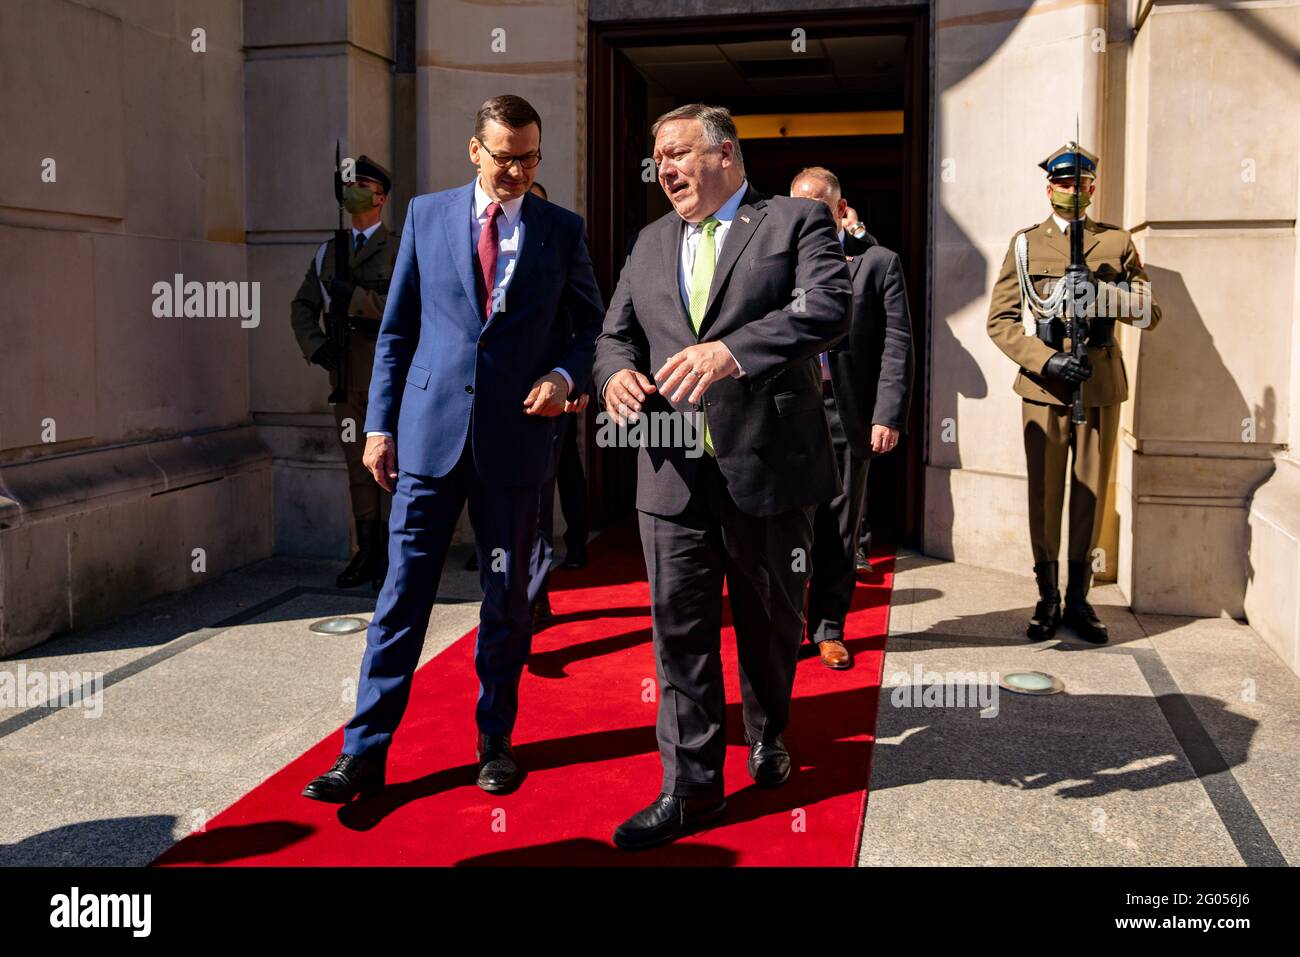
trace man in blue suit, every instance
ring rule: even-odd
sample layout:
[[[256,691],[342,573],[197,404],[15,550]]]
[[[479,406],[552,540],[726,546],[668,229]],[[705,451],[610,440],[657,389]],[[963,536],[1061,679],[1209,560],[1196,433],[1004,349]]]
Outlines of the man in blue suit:
[[[378,792],[384,784],[387,751],[406,706],[452,533],[466,500],[477,543],[483,599],[475,655],[480,688],[476,710],[479,787],[494,793],[511,790],[521,777],[510,743],[518,705],[518,687],[532,638],[528,593],[530,557],[537,529],[540,490],[551,454],[556,420],[589,385],[594,345],[604,314],[580,217],[528,192],[540,157],[541,118],[524,99],[509,95],[491,98],[480,107],[468,150],[478,176],[464,187],[418,196],[410,202],[378,339],[370,389],[363,462],[381,486],[394,492],[389,531],[389,570],[369,629],[360,674],[356,712],[345,728],[343,751],[329,770],[306,786],[303,796],[339,804]]]

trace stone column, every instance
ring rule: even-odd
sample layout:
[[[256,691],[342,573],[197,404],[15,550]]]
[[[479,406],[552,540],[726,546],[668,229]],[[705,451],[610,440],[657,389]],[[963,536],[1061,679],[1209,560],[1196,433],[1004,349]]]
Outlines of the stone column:
[[[304,361],[291,330],[289,307],[316,249],[338,225],[332,182],[335,142],[341,140],[343,156],[368,155],[393,171],[396,183],[383,220],[389,229],[400,233],[405,205],[400,189],[410,176],[394,162],[394,4],[389,0],[327,0],[290,4],[264,0],[245,0],[248,268],[250,277],[261,281],[267,318],[252,339],[250,401],[261,436],[274,453],[275,547],[278,553],[343,558],[349,553],[352,533],[347,478],[332,411],[326,400],[330,389],[325,371]],[[357,423],[358,441],[363,441],[363,423]]]
[[[1198,4],[1155,5],[1136,36],[1128,78],[1128,171],[1126,219],[1138,225],[1137,238],[1165,313],[1162,325],[1149,336],[1125,331],[1124,345],[1135,396],[1125,413],[1120,450],[1121,584],[1136,610],[1192,615],[1250,615],[1250,622],[1292,666],[1296,666],[1300,478],[1296,458],[1296,232],[1300,97],[1295,60],[1300,44],[1300,6],[1280,1],[1229,11]]]

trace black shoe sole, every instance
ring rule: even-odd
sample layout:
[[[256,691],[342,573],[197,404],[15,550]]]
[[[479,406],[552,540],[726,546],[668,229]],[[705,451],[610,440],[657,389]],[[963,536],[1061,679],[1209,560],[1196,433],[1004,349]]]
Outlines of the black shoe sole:
[[[686,836],[694,834],[721,819],[725,815],[726,802],[724,799],[719,806],[696,815],[685,822],[681,828],[650,841],[629,843],[620,840],[617,830],[612,839],[615,846],[622,850],[635,852],[664,846]]]
[[[787,768],[785,772],[779,779],[765,776],[761,777],[751,774],[751,778],[754,780],[755,784],[761,787],[772,788],[780,787],[786,783],[790,775],[790,768]]]
[[[1064,615],[1061,620],[1061,625],[1068,628],[1082,641],[1092,644],[1108,644],[1109,637],[1108,632],[1103,632],[1095,637],[1089,637],[1086,630],[1090,627],[1077,619]]]
[[[332,794],[324,794],[314,791],[310,784],[301,792],[302,796],[319,802],[343,805],[349,804],[355,798],[367,799],[376,796],[382,791],[383,785],[369,787],[346,797]]]
[[[508,781],[500,784],[488,784],[476,779],[476,786],[487,793],[494,794],[504,794],[512,792],[518,789],[522,782],[525,776],[522,770]]]
[[[1083,633],[1077,626],[1063,623],[1069,628],[1079,640],[1089,644],[1100,645],[1108,644],[1109,640],[1108,634],[1091,637]]]

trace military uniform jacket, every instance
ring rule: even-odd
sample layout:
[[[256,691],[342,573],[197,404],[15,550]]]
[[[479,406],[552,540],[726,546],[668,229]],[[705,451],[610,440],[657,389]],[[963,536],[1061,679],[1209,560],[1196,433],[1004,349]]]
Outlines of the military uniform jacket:
[[[1020,366],[1013,390],[1027,400],[1056,405],[1071,405],[1073,384],[1040,374],[1056,350],[1035,336],[1026,335],[1022,315],[1022,301],[1013,238],[992,291],[987,327],[988,334],[1001,350]],[[1148,278],[1129,232],[1114,226],[1085,218],[1084,256],[1098,286],[1097,303],[1106,303],[1106,312],[1114,319],[1148,329],[1157,325],[1162,313],[1149,289]],[[1069,242],[1050,215],[1043,223],[1019,231],[1027,235],[1028,273],[1039,296],[1046,296],[1064,275],[1070,260]],[[1089,346],[1087,352],[1094,373],[1083,385],[1083,402],[1086,407],[1114,405],[1128,398],[1128,384],[1117,335],[1110,346]],[[1063,351],[1070,351],[1070,338],[1062,336]]]
[[[353,330],[350,334],[350,390],[364,392],[368,390],[377,334],[387,301],[388,291],[400,239],[381,223],[358,252],[353,252],[350,258],[351,279],[356,285],[348,308]],[[307,361],[325,342],[324,320],[325,301],[321,287],[322,281],[328,290],[334,275],[334,242],[332,238],[326,242],[319,275],[316,266],[317,257],[315,252],[291,306],[292,325],[302,354]],[[331,386],[336,375],[331,372]]]

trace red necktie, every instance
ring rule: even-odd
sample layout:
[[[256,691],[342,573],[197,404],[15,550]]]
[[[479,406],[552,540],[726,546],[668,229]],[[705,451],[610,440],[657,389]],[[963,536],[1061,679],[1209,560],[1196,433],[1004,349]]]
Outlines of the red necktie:
[[[482,288],[484,292],[484,322],[490,318],[493,305],[493,291],[498,254],[498,234],[495,217],[501,212],[501,204],[492,201],[486,209],[487,221],[480,232],[477,248],[481,277]]]

